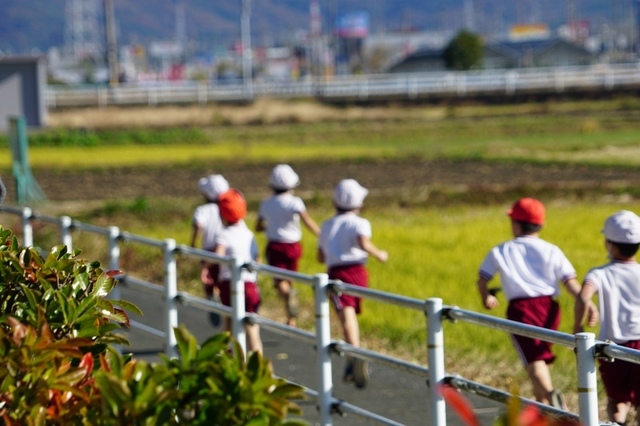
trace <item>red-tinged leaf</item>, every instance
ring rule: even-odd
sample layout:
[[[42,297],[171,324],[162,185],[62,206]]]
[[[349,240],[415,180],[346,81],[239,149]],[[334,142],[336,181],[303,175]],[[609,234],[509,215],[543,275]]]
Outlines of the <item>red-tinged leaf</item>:
[[[437,389],[446,402],[458,415],[461,420],[468,426],[481,426],[473,411],[472,407],[469,401],[455,389],[448,385],[439,385]]]
[[[109,277],[113,277],[124,274],[123,273],[123,271],[119,270],[110,270],[106,272],[106,275]]]
[[[12,341],[17,345],[20,345],[22,341],[27,334],[28,330],[28,327],[20,322],[19,320],[13,317],[9,317],[8,320],[9,323],[13,329]]]
[[[85,379],[90,376],[90,375],[93,370],[94,365],[94,361],[91,353],[86,353],[83,357],[79,365],[80,368],[85,368],[85,375],[83,379]]]
[[[44,322],[42,325],[40,330],[41,340],[47,343],[49,343],[55,340],[55,338],[52,332],[48,323]]]
[[[518,424],[521,426],[548,426],[548,420],[542,415],[537,407],[532,405],[527,405],[520,413],[518,420]]]
[[[103,371],[107,372],[111,372],[111,368],[106,358],[103,354],[100,354],[99,357],[100,365],[100,369]]]

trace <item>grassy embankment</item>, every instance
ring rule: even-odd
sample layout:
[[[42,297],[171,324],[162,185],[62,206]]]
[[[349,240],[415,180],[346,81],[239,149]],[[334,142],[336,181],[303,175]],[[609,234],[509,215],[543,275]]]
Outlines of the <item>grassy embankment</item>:
[[[393,111],[379,117],[310,122],[297,118],[262,126],[233,123],[230,118],[210,118],[226,125],[196,129],[148,130],[133,127],[127,130],[92,130],[82,134],[60,130],[32,136],[31,160],[34,167],[72,168],[123,165],[151,166],[211,161],[250,162],[308,160],[362,161],[404,157],[441,158],[472,158],[490,161],[532,161],[637,167],[640,163],[640,132],[635,101],[626,101],[595,104],[557,104],[487,108],[428,108]],[[371,206],[364,214],[373,224],[374,242],[391,253],[388,264],[370,263],[371,287],[416,298],[441,297],[444,303],[478,311],[482,309],[475,287],[477,269],[488,249],[511,236],[504,212],[508,204],[491,206],[436,206],[406,209],[389,202],[389,206]],[[582,278],[589,268],[606,261],[600,230],[605,216],[621,208],[640,211],[640,203],[612,193],[609,198],[587,201],[547,200],[549,219],[542,236],[562,247]],[[447,370],[504,388],[513,379],[527,396],[529,387],[506,334],[458,323],[445,325]],[[103,208],[79,216],[90,221],[102,216],[128,231],[157,238],[174,237],[181,243],[188,243],[190,213],[199,199],[171,202],[153,200],[110,202]],[[374,302],[367,302],[361,320],[364,345],[423,361],[425,322],[422,313],[410,313]],[[556,383],[575,403],[575,359],[570,349],[556,348],[559,359],[553,371]],[[305,234],[306,253],[300,270],[310,273],[323,270],[314,257],[315,242]],[[560,299],[564,312],[561,331],[571,331],[572,299],[564,293]],[[332,214],[327,202],[309,204],[310,214],[320,222]],[[268,313],[281,314],[270,284],[262,283]],[[185,288],[200,291],[194,274],[180,282]],[[311,290],[302,288],[303,302],[311,307]],[[493,314],[503,317],[506,306],[501,296],[502,305]],[[252,213],[248,220],[252,224],[256,218]],[[270,122],[263,118],[252,123]],[[309,315],[304,324],[313,323]]]

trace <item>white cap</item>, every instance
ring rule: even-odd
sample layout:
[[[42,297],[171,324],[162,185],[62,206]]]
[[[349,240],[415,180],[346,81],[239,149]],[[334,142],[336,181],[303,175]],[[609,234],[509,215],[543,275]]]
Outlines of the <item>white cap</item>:
[[[202,193],[207,199],[212,201],[216,201],[221,194],[229,190],[229,185],[226,179],[222,175],[217,174],[204,177],[199,180],[199,188]]]
[[[363,187],[354,179],[344,179],[339,182],[334,191],[333,200],[336,206],[341,209],[348,210],[356,209],[362,206],[363,202],[369,191]]]
[[[270,184],[272,188],[279,190],[288,190],[298,186],[300,182],[299,177],[295,172],[289,165],[285,164],[281,164],[274,167],[270,179]]]
[[[635,244],[640,243],[640,217],[631,211],[621,210],[610,216],[606,220],[602,231],[604,234],[607,240],[615,243],[630,244]]]

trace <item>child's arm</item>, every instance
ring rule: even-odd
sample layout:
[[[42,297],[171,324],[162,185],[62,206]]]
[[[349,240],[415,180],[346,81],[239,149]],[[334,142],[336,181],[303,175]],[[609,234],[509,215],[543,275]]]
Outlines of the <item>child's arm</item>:
[[[564,284],[567,289],[576,299],[576,309],[579,302],[584,304],[580,309],[584,309],[583,316],[583,320],[585,320],[589,326],[595,326],[599,320],[599,312],[597,307],[591,299],[594,293],[589,294],[588,298],[578,302],[581,297],[584,286],[581,286],[575,277],[564,282]],[[595,289],[591,284],[588,287]]]
[[[325,263],[325,258],[324,253],[320,247],[318,247],[317,254],[317,259],[319,263]]]
[[[367,236],[359,235],[359,241],[360,247],[366,252],[381,262],[386,262],[388,259],[388,254],[386,251],[378,249],[371,241]]]
[[[316,237],[318,237],[320,233],[320,229],[313,219],[310,217],[306,211],[302,211],[299,213],[300,217],[307,228],[314,233]]]
[[[255,231],[257,232],[261,232],[265,230],[266,228],[266,222],[264,218],[259,216],[257,222],[256,221]]]
[[[226,254],[226,247],[220,244],[218,244],[215,249],[215,253],[221,256],[225,256]]]
[[[489,292],[488,286],[489,280],[481,276],[479,276],[477,283],[477,287],[481,297],[483,305],[486,309],[492,309],[498,306],[499,302],[497,298]]]
[[[594,319],[590,316],[592,315],[589,311],[589,307],[594,306],[592,299],[596,292],[596,288],[588,282],[585,282],[575,300],[574,315],[574,333],[579,333],[583,331],[583,327],[589,315],[589,325],[592,326],[598,321],[596,316],[595,321],[592,325]]]
[[[195,248],[197,239],[200,229],[200,227],[194,222],[192,226],[192,234],[191,239],[190,246]]]

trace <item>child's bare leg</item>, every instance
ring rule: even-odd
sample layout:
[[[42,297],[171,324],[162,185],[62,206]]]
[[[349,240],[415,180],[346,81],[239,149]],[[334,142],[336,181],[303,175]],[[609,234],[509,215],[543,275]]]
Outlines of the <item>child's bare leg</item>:
[[[287,325],[292,326],[296,326],[296,320],[298,308],[298,304],[297,297],[290,281],[286,280],[282,280],[276,279],[276,287],[280,296],[280,298],[284,301],[287,314]]]
[[[622,402],[618,402],[612,399],[608,399],[607,406],[607,413],[610,420],[619,424],[625,424],[626,420],[630,407],[628,403]]]
[[[251,325],[247,324],[245,327],[248,349],[250,351],[262,353],[263,348],[261,339],[260,334],[259,327],[256,323]]]
[[[553,390],[549,369],[545,361],[534,361],[525,367],[533,386],[534,394],[536,401],[547,404],[549,404],[548,394]]]
[[[354,308],[352,307],[348,306],[339,311],[339,318],[341,322],[343,329],[345,341],[350,344],[354,346],[359,347],[359,326],[357,316]]]

